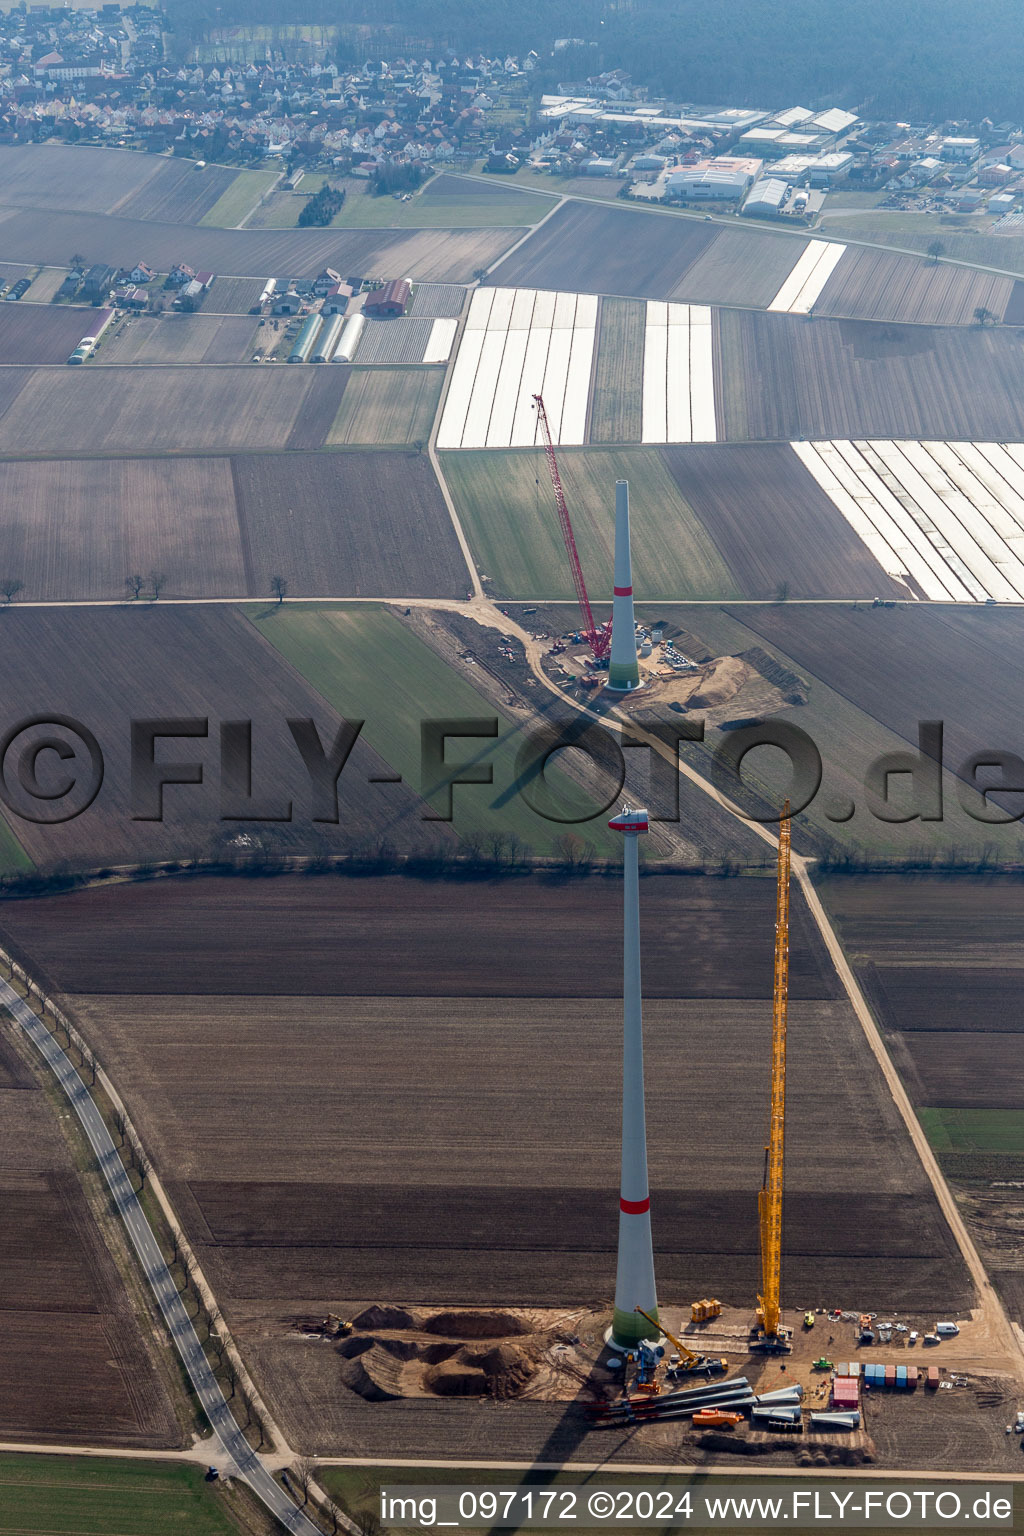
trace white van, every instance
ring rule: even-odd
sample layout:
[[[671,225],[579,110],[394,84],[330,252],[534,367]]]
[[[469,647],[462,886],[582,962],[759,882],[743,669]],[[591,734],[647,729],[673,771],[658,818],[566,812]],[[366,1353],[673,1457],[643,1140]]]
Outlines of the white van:
[[[935,1333],[940,1337],[949,1337],[959,1335],[959,1328],[957,1324],[953,1322],[938,1322],[935,1327]]]

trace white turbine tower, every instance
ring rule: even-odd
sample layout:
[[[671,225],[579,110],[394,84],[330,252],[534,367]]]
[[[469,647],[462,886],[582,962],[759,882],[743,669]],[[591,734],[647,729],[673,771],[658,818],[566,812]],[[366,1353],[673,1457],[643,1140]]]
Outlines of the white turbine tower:
[[[631,691],[639,687],[639,672],[636,648],[630,541],[629,493],[627,482],[619,480],[616,485],[615,545],[612,635],[607,688],[616,691]]]
[[[626,808],[608,823],[611,829],[624,833],[624,1024],[622,1138],[619,1231],[615,1301],[610,1343],[619,1347],[632,1347],[642,1338],[659,1338],[659,1330],[635,1310],[639,1305],[656,1320],[658,1316],[651,1229],[646,1144],[639,919],[638,836],[649,831],[647,810]]]

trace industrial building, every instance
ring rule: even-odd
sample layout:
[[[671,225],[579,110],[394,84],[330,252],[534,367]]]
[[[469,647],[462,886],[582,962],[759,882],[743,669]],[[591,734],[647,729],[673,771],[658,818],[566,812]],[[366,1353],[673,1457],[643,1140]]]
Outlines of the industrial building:
[[[831,186],[847,177],[854,163],[854,157],[850,151],[838,151],[827,154],[814,156],[788,155],[772,165],[771,176],[793,183],[806,180],[812,186]]]
[[[666,183],[666,197],[684,200],[737,201],[742,199],[762,169],[761,159],[719,157],[711,160],[702,160],[691,166],[682,167],[669,173]]]
[[[940,152],[942,160],[964,163],[973,163],[979,158],[981,150],[980,140],[975,137],[965,137],[951,136],[943,139]]]
[[[789,197],[790,187],[786,180],[773,177],[763,177],[754,184],[744,204],[742,211],[744,215],[759,217],[777,217],[782,214],[784,205]]]

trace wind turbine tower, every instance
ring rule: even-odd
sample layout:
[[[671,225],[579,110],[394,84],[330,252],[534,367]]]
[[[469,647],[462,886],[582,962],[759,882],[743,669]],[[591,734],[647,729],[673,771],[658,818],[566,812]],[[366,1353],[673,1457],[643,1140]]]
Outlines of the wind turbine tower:
[[[626,692],[636,689],[640,682],[636,647],[630,541],[629,489],[626,481],[618,481],[616,485],[615,543],[612,633],[607,689]]]
[[[638,837],[649,830],[647,810],[626,808],[608,823],[611,829],[624,833],[624,1022],[622,1136],[619,1230],[616,1290],[610,1343],[620,1348],[632,1347],[645,1338],[659,1338],[659,1330],[652,1320],[658,1318],[651,1229],[646,1142],[639,921]],[[629,642],[633,645],[633,622],[629,623]],[[637,1306],[651,1315],[649,1320],[640,1315]],[[613,648],[616,630],[613,624]]]

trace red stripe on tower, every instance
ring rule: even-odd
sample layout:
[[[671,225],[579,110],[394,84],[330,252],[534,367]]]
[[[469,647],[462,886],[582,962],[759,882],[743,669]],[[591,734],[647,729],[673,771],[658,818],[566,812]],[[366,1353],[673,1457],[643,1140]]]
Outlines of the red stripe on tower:
[[[633,592],[633,588],[631,584],[630,586],[620,587],[617,586],[613,588],[613,592],[614,596],[624,597],[625,596],[632,596]]]
[[[620,1209],[623,1213],[632,1215],[643,1214],[649,1211],[650,1207],[650,1198],[648,1197],[640,1201],[630,1201],[620,1197]]]

